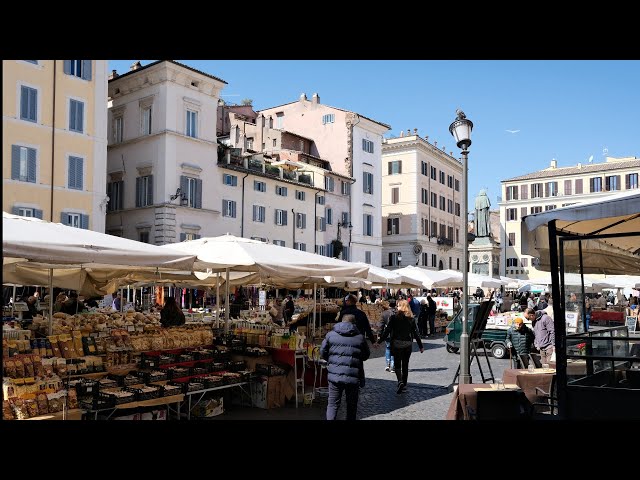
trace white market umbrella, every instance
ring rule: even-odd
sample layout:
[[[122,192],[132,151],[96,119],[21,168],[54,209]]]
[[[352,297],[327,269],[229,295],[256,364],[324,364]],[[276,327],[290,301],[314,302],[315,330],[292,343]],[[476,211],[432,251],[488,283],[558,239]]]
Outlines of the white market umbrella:
[[[491,288],[498,288],[509,283],[499,278],[494,278],[489,276],[472,273],[468,273],[468,286],[472,287]],[[441,272],[449,275],[451,279],[436,283],[435,286],[447,286],[454,287],[463,286],[462,272],[451,270],[442,270]]]
[[[443,282],[454,281],[457,277],[447,272],[422,268],[413,266],[408,266],[392,271],[405,277],[422,282],[423,288],[430,289],[435,286],[439,286]],[[460,277],[461,279],[461,272]]]
[[[387,288],[390,286],[396,288],[423,288],[423,282],[400,274],[397,270],[393,271],[389,270],[362,262],[352,262],[355,264],[360,265],[369,269],[366,280],[351,279],[347,278],[325,277],[327,281],[345,282],[345,290],[361,288],[369,289],[374,288]]]

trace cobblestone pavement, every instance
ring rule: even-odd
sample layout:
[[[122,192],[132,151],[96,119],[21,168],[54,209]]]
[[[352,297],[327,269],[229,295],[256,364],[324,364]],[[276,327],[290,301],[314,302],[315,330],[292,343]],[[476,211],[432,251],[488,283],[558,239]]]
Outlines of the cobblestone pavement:
[[[365,362],[366,384],[360,392],[358,407],[358,419],[367,420],[444,420],[453,395],[448,388],[452,382],[459,364],[459,354],[447,353],[442,334],[422,340],[425,350],[420,355],[416,342],[410,359],[407,391],[401,394],[396,393],[397,382],[395,374],[385,371],[384,345],[372,349],[372,357]],[[278,420],[282,419],[295,420],[325,420],[326,402],[314,401],[313,406],[296,408],[292,405],[283,408],[266,410],[254,408],[245,408],[235,407],[215,418],[221,420]],[[489,355],[489,361],[495,377],[500,378],[504,369],[509,367],[509,359],[498,360]],[[472,383],[483,383],[475,360],[471,366]],[[338,419],[344,419],[346,414],[346,401],[344,397],[338,415]],[[488,377],[488,369],[485,358],[481,356],[483,373]]]

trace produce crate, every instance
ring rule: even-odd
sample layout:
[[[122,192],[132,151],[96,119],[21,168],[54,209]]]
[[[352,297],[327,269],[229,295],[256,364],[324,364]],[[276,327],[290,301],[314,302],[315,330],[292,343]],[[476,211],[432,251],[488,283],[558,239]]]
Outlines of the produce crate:
[[[195,350],[191,352],[194,356],[196,360],[203,360],[212,359],[214,356],[214,350],[206,349],[202,349],[198,350]]]
[[[99,390],[98,383],[96,380],[81,378],[75,380],[71,380],[68,385],[69,388],[75,388],[78,397],[89,396],[93,395]]]
[[[196,367],[191,367],[191,374],[192,376],[199,375],[203,375],[209,373],[209,369],[208,368]]]
[[[177,356],[176,361],[176,363],[187,362],[191,362],[196,360],[195,356],[191,354],[187,353],[183,354],[181,354]]]
[[[98,386],[100,390],[103,390],[109,388],[114,388],[118,386],[117,381],[114,380],[109,378],[103,378],[99,380],[98,381]]]
[[[87,397],[83,399],[79,402],[81,407],[85,409],[91,410],[95,410],[108,409],[115,407],[115,397],[105,394],[101,392],[95,392],[94,397]]]
[[[226,369],[232,372],[236,372],[245,369],[246,366],[245,361],[230,361],[225,364]]]
[[[186,381],[174,382],[172,381],[167,384],[171,385],[181,386],[181,393],[187,393],[195,391],[204,390],[205,388],[204,384],[202,383],[190,381]]]
[[[148,384],[154,386],[158,386],[161,390],[160,396],[164,397],[177,395],[182,393],[183,387],[181,384],[177,385],[171,384],[162,385],[158,385]]]
[[[172,379],[188,377],[190,376],[190,370],[189,368],[181,367],[169,367],[167,370],[167,374],[169,379]]]
[[[224,384],[224,380],[222,376],[212,375],[208,375],[210,376],[202,377],[198,378],[198,381],[203,383],[206,389],[207,388],[212,388],[216,387],[221,386]]]
[[[139,376],[130,374],[124,375],[120,375],[110,374],[106,377],[115,381],[116,381],[118,386],[122,387],[140,384],[144,382],[142,380]]]
[[[225,385],[228,385],[242,382],[242,377],[240,374],[231,372],[226,372],[222,374],[223,381]]]
[[[118,405],[132,402],[136,401],[136,393],[131,391],[129,387],[123,387],[123,388],[116,390],[101,392],[100,391],[100,395],[105,395],[112,398],[114,405]],[[121,393],[121,395],[117,395],[116,392]]]
[[[140,368],[157,368],[161,364],[160,359],[160,355],[152,355],[142,352],[140,360]]]
[[[149,383],[161,381],[164,381],[168,379],[168,375],[166,370],[154,370],[150,371],[138,371],[137,373],[138,377],[142,379],[144,383]]]
[[[225,369],[225,364],[221,362],[215,362],[210,364],[210,372],[216,372],[221,371]]]
[[[160,397],[163,390],[156,386],[147,385],[141,388],[128,387],[124,387],[123,390],[129,391],[135,393],[135,401],[141,401],[153,399]]]

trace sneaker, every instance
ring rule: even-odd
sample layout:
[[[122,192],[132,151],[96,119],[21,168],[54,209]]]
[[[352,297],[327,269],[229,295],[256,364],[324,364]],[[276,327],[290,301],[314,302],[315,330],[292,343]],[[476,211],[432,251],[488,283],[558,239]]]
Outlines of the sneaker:
[[[406,384],[403,384],[403,388],[402,391],[403,393],[407,391],[407,387],[408,388]]]
[[[389,373],[395,373],[395,371],[392,367],[389,371],[391,372]]]
[[[386,366],[385,369],[385,371],[388,371],[386,372],[390,371],[390,367],[388,366]]]
[[[397,388],[397,394],[400,394],[403,390],[404,388],[404,384],[401,382],[399,382]]]

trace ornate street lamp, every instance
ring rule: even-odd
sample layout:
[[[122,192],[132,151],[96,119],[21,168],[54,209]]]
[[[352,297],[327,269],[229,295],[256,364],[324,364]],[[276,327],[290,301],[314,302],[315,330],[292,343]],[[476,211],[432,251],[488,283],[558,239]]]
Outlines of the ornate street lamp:
[[[468,195],[467,191],[468,187],[468,149],[472,142],[470,138],[473,124],[466,116],[462,110],[458,109],[456,111],[457,117],[448,129],[456,141],[458,147],[462,150],[463,170],[463,184],[462,209],[464,213],[463,244],[463,286],[462,311],[461,315],[462,323],[462,331],[460,341],[460,369],[459,384],[471,384],[469,348],[469,340],[467,320],[468,312],[468,220]]]

